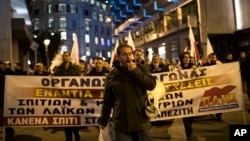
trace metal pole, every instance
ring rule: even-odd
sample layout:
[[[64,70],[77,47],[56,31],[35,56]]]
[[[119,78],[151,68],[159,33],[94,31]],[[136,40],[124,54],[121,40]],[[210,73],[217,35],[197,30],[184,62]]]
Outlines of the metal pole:
[[[46,52],[46,64],[48,70],[49,68],[49,58],[48,49],[48,45],[45,46]]]

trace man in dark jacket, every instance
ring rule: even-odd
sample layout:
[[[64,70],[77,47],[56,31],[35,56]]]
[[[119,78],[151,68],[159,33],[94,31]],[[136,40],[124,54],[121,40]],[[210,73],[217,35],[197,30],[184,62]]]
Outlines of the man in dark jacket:
[[[70,54],[68,52],[64,52],[63,55],[63,61],[61,65],[57,68],[56,69],[54,73],[55,76],[80,76],[81,72],[79,67],[78,66],[71,63],[70,60]],[[79,129],[78,127],[65,127],[64,130],[66,138],[66,141],[70,141],[74,140],[72,138],[72,133],[74,133],[75,139],[75,141],[79,141],[80,140]]]
[[[97,57],[99,58],[96,58],[94,63],[95,65],[89,73],[87,73],[87,76],[104,76],[108,74],[110,72],[104,67],[104,63],[102,58],[101,57]]]
[[[155,80],[149,73],[148,68],[144,65],[137,64],[131,60],[133,60],[133,51],[131,46],[127,45],[120,45],[117,49],[119,64],[114,67],[109,74],[106,79],[106,83],[104,92],[103,105],[101,113],[100,123],[100,128],[104,129],[107,125],[110,117],[111,109],[113,109],[113,128],[115,132],[116,141],[150,141],[150,130],[151,124],[150,120],[145,113],[145,103],[147,96],[146,90],[153,90],[156,84]]]
[[[243,66],[244,64],[243,72],[242,76],[243,76],[246,83],[246,92],[248,96],[249,102],[250,100],[250,55],[249,57],[250,53],[249,51],[247,59],[245,60]],[[248,113],[250,113],[250,109],[248,109]]]
[[[208,66],[222,64],[218,61],[216,53],[210,53],[208,57],[209,60],[211,60],[203,65],[204,66]],[[217,121],[221,121],[222,119],[222,113],[217,113],[215,114],[216,118]],[[229,59],[228,62],[231,62],[229,60],[231,59]]]

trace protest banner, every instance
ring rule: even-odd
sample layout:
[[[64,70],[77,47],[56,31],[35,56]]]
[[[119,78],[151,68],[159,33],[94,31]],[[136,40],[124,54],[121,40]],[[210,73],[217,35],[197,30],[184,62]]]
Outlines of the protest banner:
[[[73,126],[97,126],[101,111],[102,101],[104,91],[105,77],[65,77],[23,76],[12,76],[6,76],[5,85],[4,108],[4,126],[44,126],[48,127]],[[239,62],[230,63],[186,70],[182,70],[153,74],[157,79],[163,82],[166,90],[166,95],[159,102],[159,108],[162,114],[157,117],[152,119],[152,121],[172,119],[193,116],[206,115],[216,113],[230,112],[244,109],[244,102],[243,98],[241,80],[239,68]]]

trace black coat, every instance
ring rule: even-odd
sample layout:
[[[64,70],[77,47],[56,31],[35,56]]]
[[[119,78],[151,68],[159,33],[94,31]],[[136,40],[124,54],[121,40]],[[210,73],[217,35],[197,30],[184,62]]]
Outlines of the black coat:
[[[147,66],[143,65],[138,65],[138,67],[134,70],[130,72],[125,68],[117,66],[110,72],[106,79],[106,83],[104,93],[103,105],[101,115],[100,121],[100,125],[106,126],[110,117],[111,109],[113,109],[113,116],[112,116],[114,123],[114,130],[126,133],[130,133],[136,131],[147,129],[151,127],[151,123],[150,120],[145,113],[145,102],[147,98],[147,94],[146,90],[154,90],[156,83],[154,77],[150,75]]]

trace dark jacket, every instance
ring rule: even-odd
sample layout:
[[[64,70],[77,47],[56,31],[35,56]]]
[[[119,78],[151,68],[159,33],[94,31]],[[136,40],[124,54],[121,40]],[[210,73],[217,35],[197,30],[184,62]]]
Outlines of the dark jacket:
[[[80,76],[81,72],[79,67],[78,66],[71,63],[70,64],[68,69],[67,70],[64,66],[64,63],[63,63],[58,67],[57,67],[54,73],[55,76]]]
[[[139,65],[134,70],[130,72],[125,68],[119,66],[115,66],[115,67],[109,74],[106,79],[106,83],[104,93],[103,105],[101,113],[100,125],[106,126],[110,117],[111,110],[113,107],[113,116],[112,116],[114,123],[114,130],[126,133],[130,133],[136,131],[147,129],[151,127],[150,119],[146,116],[145,111],[145,103],[147,96],[146,90],[153,90],[156,84],[155,79],[149,73],[147,66],[143,65]]]
[[[106,69],[104,67],[101,72],[97,72],[96,69],[97,68],[92,68],[92,69],[88,74],[87,72],[87,76],[104,76],[110,72]]]
[[[243,76],[245,81],[248,83],[250,83],[250,57],[249,57],[244,61],[244,65],[243,63],[244,67],[242,72],[242,76]]]

